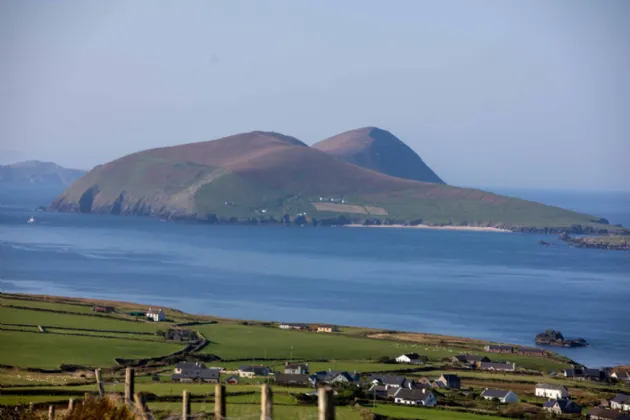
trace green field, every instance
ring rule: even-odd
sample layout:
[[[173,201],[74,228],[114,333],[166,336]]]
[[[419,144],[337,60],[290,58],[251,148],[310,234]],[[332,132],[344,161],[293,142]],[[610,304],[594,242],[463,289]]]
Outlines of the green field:
[[[146,332],[153,333],[158,329],[158,325],[144,321],[126,321],[100,315],[76,315],[43,311],[28,310],[4,307],[0,307],[0,323],[38,325],[54,327],[63,327],[83,329],[135,332]]]
[[[234,370],[243,364],[264,364],[279,372],[287,360],[308,362],[311,372],[333,369],[360,373],[365,381],[371,371],[395,374],[401,370],[423,368],[420,372],[404,374],[411,378],[424,376],[433,379],[444,373],[456,373],[461,377],[463,387],[478,394],[485,387],[513,389],[523,401],[540,405],[543,401],[533,396],[535,382],[546,382],[566,385],[579,402],[611,397],[620,387],[615,385],[573,381],[547,376],[548,371],[567,367],[566,363],[554,359],[525,356],[488,354],[493,361],[510,360],[536,374],[486,372],[475,370],[460,370],[449,362],[451,357],[463,351],[485,354],[480,350],[484,342],[452,337],[400,333],[408,341],[364,337],[369,329],[342,327],[340,333],[319,333],[303,331],[285,331],[274,326],[246,325],[242,321],[218,319],[217,323],[188,326],[211,341],[202,351],[203,355],[218,355],[222,360],[208,361],[205,365]],[[0,383],[3,389],[0,405],[58,402],[60,408],[71,398],[81,398],[85,392],[95,393],[96,389],[91,371],[44,373],[27,371],[22,368],[57,369],[62,364],[109,368],[116,366],[114,358],[135,359],[165,356],[184,347],[185,343],[168,343],[155,333],[159,329],[165,329],[174,324],[127,321],[115,318],[125,316],[116,313],[109,317],[62,313],[81,307],[49,298],[42,302],[42,311],[12,308],[5,305],[36,307],[37,299],[30,301],[6,296],[0,303],[0,322],[7,324],[29,324],[25,327],[4,327],[0,331],[0,364],[17,367],[0,369]],[[192,412],[213,411],[215,384],[171,382],[174,360],[163,360],[145,369],[137,369],[135,391],[147,393],[160,401],[150,401],[149,405],[158,418],[176,414],[181,411],[181,405],[177,400],[186,389],[193,397]],[[313,389],[275,386],[272,378],[243,379],[239,385],[227,385],[228,416],[246,418],[259,416],[260,384],[270,382],[274,391],[274,419],[314,419],[318,410],[315,406],[297,404],[295,395]],[[403,406],[379,402],[375,408],[375,413],[394,418],[405,418],[471,420],[492,420],[498,417],[506,408],[471,399],[456,390],[437,390],[439,409],[429,409]],[[383,356],[393,357],[405,352],[416,352],[427,356],[429,361],[425,366],[379,363],[378,359]],[[123,372],[104,370],[101,375],[106,393],[122,394],[124,390]],[[361,420],[361,410],[348,405],[336,407],[337,419]],[[209,319],[170,311],[180,319],[203,322]],[[372,408],[363,393],[359,401],[364,407],[363,412]],[[463,412],[465,406],[472,412],[487,411],[490,416]],[[35,325],[46,325],[46,333],[39,332]],[[200,356],[193,353],[186,356],[192,360]],[[151,375],[158,375],[161,381],[154,381]],[[66,330],[59,327],[74,328],[79,330]]]
[[[211,343],[202,352],[217,355],[223,359],[239,359],[244,358],[263,359],[268,358],[288,360],[292,354],[293,359],[314,360],[338,360],[376,359],[383,356],[392,356],[400,354],[406,351],[416,351],[418,345],[390,341],[349,336],[337,333],[314,333],[303,331],[290,331],[269,327],[247,326],[236,324],[216,324],[196,327]],[[435,359],[455,355],[454,351],[442,350],[430,352],[430,357]]]
[[[61,363],[100,367],[106,367],[115,365],[114,358],[141,358],[165,355],[180,349],[184,346],[175,344],[137,341],[95,337],[70,336],[57,334],[27,333],[0,330],[0,364],[22,367],[31,367],[52,369],[58,368]]]

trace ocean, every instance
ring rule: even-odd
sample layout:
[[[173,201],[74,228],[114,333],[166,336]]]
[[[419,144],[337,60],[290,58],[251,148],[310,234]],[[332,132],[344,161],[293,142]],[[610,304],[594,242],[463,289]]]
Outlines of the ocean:
[[[570,248],[555,237],[527,234],[436,230],[255,226],[219,226],[163,222],[152,218],[35,212],[35,206],[49,203],[59,191],[49,188],[2,185],[0,189],[0,286],[2,291],[113,299],[168,306],[190,312],[245,319],[303,322],[318,322],[464,336],[532,346],[535,334],[549,328],[562,331],[566,337],[584,337],[590,344],[588,348],[556,350],[592,368],[630,363],[630,252]],[[630,193],[591,193],[510,190],[501,192],[592,213],[630,227]],[[32,214],[38,222],[32,224],[25,223]],[[548,247],[537,244],[542,239],[553,244]]]

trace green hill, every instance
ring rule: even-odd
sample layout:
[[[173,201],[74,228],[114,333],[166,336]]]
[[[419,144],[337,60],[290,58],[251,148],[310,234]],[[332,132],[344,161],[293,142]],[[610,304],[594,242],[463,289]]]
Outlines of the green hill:
[[[101,213],[147,215],[173,219],[182,218],[213,222],[320,222],[331,224],[368,221],[376,223],[404,223],[421,220],[429,224],[500,226],[516,229],[529,228],[563,230],[580,224],[571,231],[582,231],[583,227],[606,232],[610,227],[593,216],[473,189],[402,179],[360,167],[335,158],[292,137],[270,132],[251,132],[211,141],[148,150],[132,154],[94,168],[54,200],[51,207],[56,210]]]

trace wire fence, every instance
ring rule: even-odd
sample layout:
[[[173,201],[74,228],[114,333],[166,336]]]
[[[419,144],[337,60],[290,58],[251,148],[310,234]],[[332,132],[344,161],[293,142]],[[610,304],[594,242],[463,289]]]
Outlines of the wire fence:
[[[99,397],[93,398],[91,392],[86,392],[82,401],[70,399],[64,416],[57,416],[55,405],[48,406],[48,420],[58,420],[62,418],[72,418],[72,413],[78,408],[78,404],[86,405],[90,400],[99,401],[107,401],[115,406],[125,405],[135,420],[152,420],[156,419],[179,420],[206,419],[211,418],[217,420],[273,420],[273,393],[271,387],[267,384],[261,385],[260,400],[260,407],[257,411],[253,406],[259,394],[252,392],[251,401],[242,403],[232,403],[233,411],[240,411],[247,405],[247,411],[251,408],[253,412],[227,416],[227,409],[225,385],[216,383],[214,395],[207,394],[199,406],[199,396],[192,397],[188,391],[184,390],[180,401],[176,400],[169,396],[169,406],[166,410],[158,408],[161,401],[155,401],[155,413],[143,398],[143,394],[135,392],[135,371],[131,368],[126,368],[124,383],[118,380],[104,381],[98,368],[95,372],[96,386]],[[332,388],[319,388],[318,393],[318,401],[317,412],[305,413],[295,413],[295,419],[304,420],[335,420],[335,410]],[[181,404],[181,410],[173,409],[170,404]],[[193,398],[198,412],[193,412],[192,407]],[[105,393],[106,385],[109,392]],[[32,404],[29,410],[33,411]]]

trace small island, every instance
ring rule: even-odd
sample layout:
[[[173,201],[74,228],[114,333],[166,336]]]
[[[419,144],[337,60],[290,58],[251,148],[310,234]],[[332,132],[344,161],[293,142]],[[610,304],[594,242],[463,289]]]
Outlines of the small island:
[[[563,347],[582,347],[589,346],[585,339],[581,338],[573,339],[565,339],[563,335],[560,331],[551,330],[547,330],[544,332],[536,335],[535,339],[536,345],[543,345]]]

